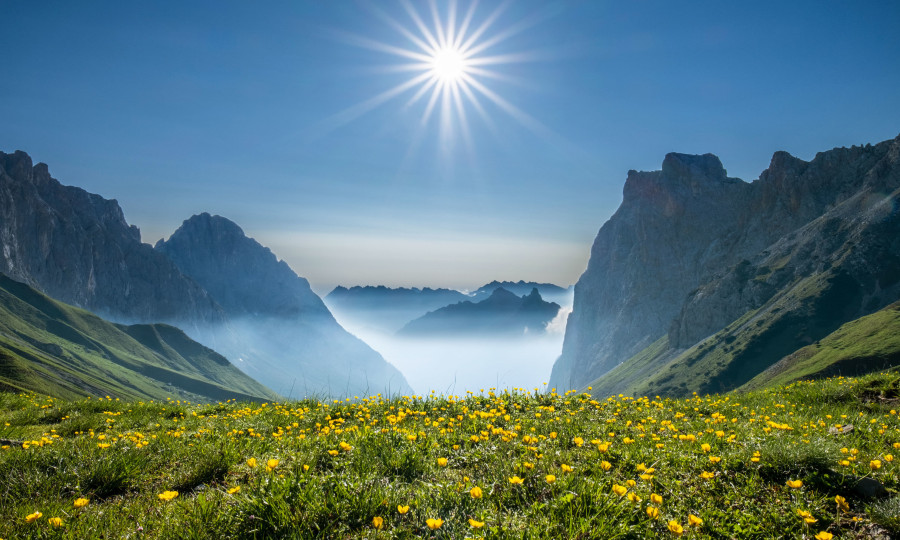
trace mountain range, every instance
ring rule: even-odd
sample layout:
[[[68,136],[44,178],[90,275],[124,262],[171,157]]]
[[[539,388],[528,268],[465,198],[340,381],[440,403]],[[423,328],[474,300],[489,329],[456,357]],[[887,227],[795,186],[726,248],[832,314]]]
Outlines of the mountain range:
[[[450,336],[457,335],[498,337],[505,336],[518,336],[543,333],[547,324],[557,315],[560,309],[559,304],[544,301],[535,286],[529,294],[520,297],[502,287],[496,287],[489,296],[478,302],[464,301],[437,309],[409,322],[397,334],[404,337],[423,336]]]
[[[45,163],[34,165],[26,153],[19,151],[12,154],[0,153],[0,272],[57,300],[85,309],[119,324],[169,324],[183,329],[188,335],[212,349],[221,352],[243,370],[282,396],[338,396],[412,392],[401,373],[365,344],[344,330],[305,281],[228,219],[202,214],[187,220],[171,238],[154,247],[141,242],[139,229],[128,225],[117,202],[53,180]]]
[[[752,183],[729,177],[715,155],[667,154],[659,172],[628,172],[619,209],[601,228],[592,247],[588,267],[575,286],[573,311],[569,317],[562,353],[553,367],[550,384],[558,390],[590,388],[598,396],[612,393],[684,395],[693,392],[718,392],[740,387],[784,358],[827,337],[847,323],[882,309],[900,298],[900,137],[882,143],[823,151],[807,162],[784,152],[775,152],[768,168]]]

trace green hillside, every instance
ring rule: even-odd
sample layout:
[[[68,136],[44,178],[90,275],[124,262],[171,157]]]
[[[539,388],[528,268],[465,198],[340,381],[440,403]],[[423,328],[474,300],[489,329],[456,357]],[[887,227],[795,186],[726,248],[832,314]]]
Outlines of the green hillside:
[[[816,343],[803,348],[788,356],[752,379],[742,387],[744,391],[785,384],[802,379],[819,378],[835,375],[855,375],[889,368],[900,365],[900,301],[875,313],[844,324],[837,330]]]
[[[163,324],[126,326],[110,323],[91,313],[56,301],[28,286],[0,274],[0,391],[31,391],[71,399],[88,396],[111,396],[126,399],[161,399],[187,396],[218,400],[272,400],[278,396],[242,373],[219,354],[193,341],[177,328]]]

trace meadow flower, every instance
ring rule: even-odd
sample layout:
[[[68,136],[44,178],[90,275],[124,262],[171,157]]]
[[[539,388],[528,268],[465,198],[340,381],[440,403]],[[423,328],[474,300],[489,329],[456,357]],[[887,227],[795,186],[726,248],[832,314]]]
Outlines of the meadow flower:
[[[372,526],[378,530],[382,529],[383,525],[383,518],[379,516],[375,516],[372,520]]]
[[[786,486],[792,489],[797,489],[801,487],[802,487],[803,483],[801,480],[787,480],[786,482]]]
[[[469,492],[471,497],[477,499],[481,498],[483,494],[482,490],[480,487],[476,486],[472,488],[471,488]],[[510,479],[510,482],[512,482],[512,479]]]
[[[692,514],[689,514],[688,519],[688,524],[695,527],[698,527],[703,524],[703,520],[699,517]]]
[[[830,540],[834,537],[833,536],[832,534],[825,531],[820,531],[814,538],[817,540]]]
[[[406,514],[409,510],[411,508],[407,505],[398,505],[397,508],[398,513],[402,514]]]
[[[339,450],[335,450],[331,449],[333,450],[328,450],[328,454],[332,456],[336,456],[339,454]]]
[[[871,460],[869,465],[871,470],[876,470],[880,469],[882,465],[882,461],[875,459],[877,460]]]
[[[572,472],[574,469],[570,466],[566,464],[561,464],[561,469],[565,472]]]
[[[552,474],[547,474],[549,475],[546,475],[545,479],[547,483],[554,483],[556,480],[556,476]]]
[[[266,464],[266,470],[269,472],[273,471],[278,465],[280,460],[276,459],[269,459]]]
[[[706,471],[702,471],[699,476],[704,479],[712,479],[715,475],[714,473]]]
[[[608,471],[610,470],[612,466],[610,462],[604,460],[600,462],[600,466],[604,471]]]
[[[469,518],[468,522],[471,527],[475,528],[479,528],[483,527],[485,523],[483,522],[476,521],[475,519]]]
[[[624,496],[627,492],[628,488],[624,486],[616,484],[613,484],[612,489],[613,492],[620,496]]]
[[[849,510],[849,506],[846,500],[843,496],[838,495],[835,497],[835,501],[839,509],[843,510],[844,512],[848,512]]]
[[[256,467],[258,463],[256,459],[251,457],[246,461],[247,465],[252,468]]]
[[[659,495],[654,493],[651,493],[650,498],[651,502],[652,502],[657,505],[662,505],[663,501],[663,497]]]
[[[25,518],[27,523],[31,523],[42,517],[42,513],[38,511],[34,512],[35,513],[30,514]]]
[[[583,438],[579,437],[575,437],[574,439],[573,437],[573,442],[576,446],[580,447],[582,446],[584,442]]]
[[[702,445],[701,443],[701,448],[704,452],[708,452],[711,450],[711,446],[709,444],[705,443],[703,443]]]
[[[57,517],[53,517],[48,519],[49,524],[53,527],[55,528],[59,528],[63,525],[63,521],[61,518]]]
[[[716,464],[720,462],[721,461],[721,457],[713,456],[709,456],[709,460],[712,464]]]
[[[629,492],[628,494],[627,492],[627,497],[630,502],[640,503],[642,500],[637,494],[633,492]]]
[[[517,476],[513,476],[513,477],[508,478],[509,483],[514,484],[522,484],[525,480]]]
[[[437,464],[441,467],[442,467],[446,466],[448,461],[447,458],[443,457],[441,457],[437,459]]]
[[[882,458],[887,462],[891,462],[893,461],[893,457],[891,454],[887,454]]]
[[[668,522],[668,529],[675,534],[680,536],[683,532],[683,528],[676,520],[672,520]]]
[[[647,506],[646,511],[647,515],[652,519],[656,520],[659,516],[659,512],[658,508],[651,506]]]
[[[179,493],[176,491],[165,491],[162,493],[158,494],[158,498],[161,500],[166,501],[170,501],[177,497],[178,497]]]
[[[239,492],[241,488],[240,486],[234,486],[236,487],[229,488],[227,491],[228,494],[234,494]]]
[[[426,523],[429,528],[433,530],[439,529],[442,525],[443,524],[443,520],[439,518],[436,519],[430,518],[426,520]]]
[[[73,506],[76,508],[82,508],[88,505],[90,501],[86,498],[78,498],[73,502]]]

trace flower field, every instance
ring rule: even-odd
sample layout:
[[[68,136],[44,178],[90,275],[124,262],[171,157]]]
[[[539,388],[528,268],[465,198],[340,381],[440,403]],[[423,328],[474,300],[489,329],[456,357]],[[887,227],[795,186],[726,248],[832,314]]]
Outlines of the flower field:
[[[0,538],[677,538],[886,538],[900,527],[900,499],[897,495],[900,446],[896,372],[854,379],[838,378],[757,392],[676,399],[612,397],[601,401],[576,392],[563,395],[521,391],[448,397],[436,396],[263,403],[124,402],[111,398],[66,402],[41,396],[0,394]]]

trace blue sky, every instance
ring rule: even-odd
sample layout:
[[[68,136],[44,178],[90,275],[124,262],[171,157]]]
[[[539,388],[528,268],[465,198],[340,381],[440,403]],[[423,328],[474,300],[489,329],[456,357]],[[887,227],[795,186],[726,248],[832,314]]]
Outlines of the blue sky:
[[[474,287],[495,279],[521,279],[573,284],[585,267],[593,236],[618,205],[627,170],[657,170],[666,152],[716,153],[732,176],[755,180],[778,149],[809,160],[817,151],[893,138],[900,132],[900,2],[731,2],[481,1],[472,12],[470,32],[497,13],[476,44],[494,39],[481,55],[516,60],[488,65],[495,77],[471,75],[504,102],[505,108],[475,90],[484,115],[462,98],[468,129],[466,138],[456,111],[443,124],[439,110],[423,122],[430,93],[412,103],[416,86],[370,109],[364,104],[417,74],[395,70],[409,59],[385,51],[389,47],[417,50],[416,44],[388,21],[422,37],[402,2],[307,1],[281,2],[41,2],[3,1],[3,68],[0,80],[0,151],[24,150],[49,166],[54,178],[119,201],[129,222],[140,227],[147,243],[169,235],[190,215],[206,211],[231,218],[325,293],[336,284]],[[430,2],[413,0],[409,3],[428,28],[433,26]],[[448,21],[450,3],[435,2],[440,20]],[[458,25],[472,3],[456,2]]]

